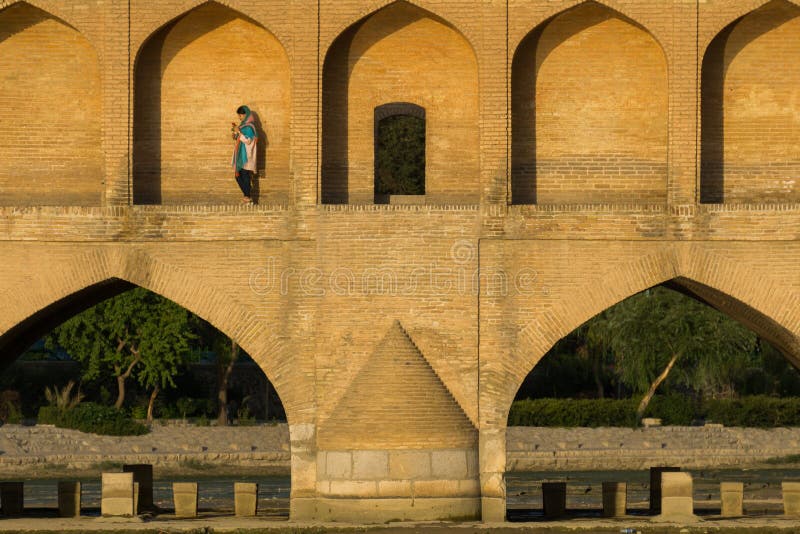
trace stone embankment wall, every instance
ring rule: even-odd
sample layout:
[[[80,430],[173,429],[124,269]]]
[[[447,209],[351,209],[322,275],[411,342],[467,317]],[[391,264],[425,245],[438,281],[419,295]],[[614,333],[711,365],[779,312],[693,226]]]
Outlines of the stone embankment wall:
[[[704,468],[728,466],[740,466],[761,462],[767,459],[800,453],[800,428],[755,429],[751,428],[697,427],[670,426],[637,429],[619,428],[582,428],[578,429],[523,427],[511,427],[507,429],[507,471],[567,470],[638,470],[660,465],[674,465],[686,468]]]
[[[616,428],[583,428],[575,429],[528,427],[512,427],[507,430],[507,471],[574,470],[639,470],[655,465],[678,465],[685,468],[703,468],[746,465],[761,462],[767,459],[800,453],[800,428],[753,429],[708,427],[662,427],[638,429]],[[290,468],[288,425],[282,424],[273,426],[231,427],[222,428],[175,425],[154,427],[149,435],[129,437],[100,436],[42,425],[31,427],[7,424],[0,429],[0,473],[48,466],[81,469],[90,469],[104,462],[127,463],[151,463],[157,466],[179,467],[187,461],[218,466],[253,466],[288,475]]]
[[[94,469],[107,462],[120,463],[149,463],[158,466],[178,467],[188,462],[196,466],[203,464],[235,467],[254,466],[277,473],[289,474],[290,455],[288,425],[282,424],[273,426],[217,427],[199,427],[187,425],[155,425],[151,433],[141,436],[101,436],[45,425],[30,426],[5,425],[0,428],[0,473],[40,468]]]

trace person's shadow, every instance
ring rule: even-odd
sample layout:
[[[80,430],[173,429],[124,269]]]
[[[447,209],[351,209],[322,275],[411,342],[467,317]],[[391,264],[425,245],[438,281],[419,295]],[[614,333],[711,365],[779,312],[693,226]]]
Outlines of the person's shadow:
[[[251,110],[252,115],[258,135],[257,146],[257,159],[256,164],[257,172],[253,175],[251,187],[251,198],[254,204],[258,204],[261,198],[261,184],[262,178],[266,176],[266,161],[266,151],[269,144],[266,131],[257,112]]]

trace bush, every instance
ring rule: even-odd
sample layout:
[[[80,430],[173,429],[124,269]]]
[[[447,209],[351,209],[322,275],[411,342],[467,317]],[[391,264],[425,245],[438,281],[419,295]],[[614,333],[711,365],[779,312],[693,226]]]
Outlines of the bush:
[[[92,403],[83,403],[68,411],[63,411],[54,406],[45,406],[39,409],[38,422],[44,424],[53,424],[58,427],[73,429],[89,433],[120,436],[127,435],[141,435],[149,432],[147,427],[128,418],[124,414],[112,407],[105,406]]]
[[[521,401],[515,401],[512,405],[508,420],[508,426],[534,426],[567,427],[633,426],[635,422],[635,414],[637,402],[635,399],[620,400],[608,399],[529,399]]]
[[[666,396],[654,396],[647,408],[645,412],[645,417],[652,417],[661,419],[663,425],[688,426],[697,418],[698,411],[694,401],[690,396],[684,395],[670,395]]]
[[[775,398],[763,396],[744,397],[740,399],[712,399],[699,402],[685,395],[654,396],[646,411],[645,416],[660,418],[665,425],[689,425],[698,418],[728,426],[757,427],[800,426],[800,398]],[[554,399],[521,400],[513,402],[508,419],[508,426],[579,427],[593,427],[604,426],[629,427],[635,425],[635,412],[640,399]]]
[[[753,396],[732,400],[709,400],[704,402],[703,415],[708,420],[728,426],[770,427],[783,426],[800,426],[800,398],[793,397],[785,398],[776,398],[764,396]]]

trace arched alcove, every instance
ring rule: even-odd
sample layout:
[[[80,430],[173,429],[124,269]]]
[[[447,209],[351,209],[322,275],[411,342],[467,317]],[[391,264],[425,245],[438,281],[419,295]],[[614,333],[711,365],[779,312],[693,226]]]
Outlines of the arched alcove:
[[[241,194],[235,182],[231,162],[233,147],[230,123],[237,122],[236,109],[241,105],[248,105],[256,116],[259,136],[256,188],[254,195],[260,202],[286,202],[289,198],[290,99],[291,75],[287,54],[278,39],[259,24],[231,9],[214,2],[207,2],[165,25],[145,42],[136,58],[134,88],[133,195],[136,204],[223,204],[240,202]]]
[[[476,57],[470,44],[458,31],[439,17],[406,2],[399,1],[386,6],[350,27],[335,40],[327,52],[323,70],[322,146],[322,203],[374,203],[374,109],[388,102],[413,102],[426,110],[426,148],[425,191],[428,202],[476,202],[479,197],[478,85]]]
[[[667,61],[661,46],[644,28],[622,15],[598,3],[589,1],[556,15],[529,33],[515,50],[512,66],[512,203],[517,204],[655,203],[666,201],[667,167]]]
[[[800,7],[783,0],[773,0],[730,24],[715,37],[706,50],[703,60],[701,88],[702,93],[702,123],[700,200],[705,203],[736,203],[797,202],[800,198],[800,188],[796,183],[800,175],[800,157],[796,148],[800,143],[800,101],[797,97],[800,74],[796,68],[786,66],[800,62]]]
[[[100,205],[104,190],[103,159],[101,141],[101,105],[100,74],[97,54],[89,41],[70,25],[23,1],[0,10],[0,101],[4,117],[0,124],[0,205]]]

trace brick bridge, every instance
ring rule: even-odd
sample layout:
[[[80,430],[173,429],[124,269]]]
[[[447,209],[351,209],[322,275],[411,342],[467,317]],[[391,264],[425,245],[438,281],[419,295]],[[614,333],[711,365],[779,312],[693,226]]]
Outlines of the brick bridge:
[[[523,378],[556,341],[594,315],[639,291],[669,281],[740,321],[798,362],[800,327],[800,185],[800,6],[787,0],[609,0],[601,3],[570,0],[230,0],[217,3],[194,0],[0,0],[0,355],[9,363],[32,341],[66,317],[134,284],[157,292],[204,318],[238,341],[260,364],[284,403],[292,439],[292,519],[504,518],[505,429],[508,409]],[[425,194],[377,203],[373,188],[376,109],[423,108],[426,142]],[[229,122],[242,102],[258,112],[262,129],[258,205],[243,207],[228,165],[231,148]]]

